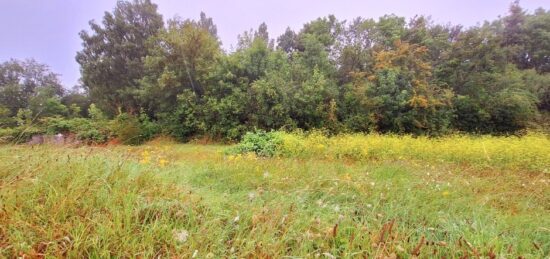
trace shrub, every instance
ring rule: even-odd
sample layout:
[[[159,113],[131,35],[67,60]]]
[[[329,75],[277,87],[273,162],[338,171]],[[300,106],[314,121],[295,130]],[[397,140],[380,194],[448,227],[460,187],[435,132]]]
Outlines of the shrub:
[[[494,127],[493,131],[496,133],[512,134],[524,129],[528,126],[528,122],[532,120],[537,112],[536,107],[536,98],[527,92],[518,90],[506,90],[497,94],[492,104],[491,111],[491,117]]]
[[[4,144],[9,143],[14,140],[14,137],[12,136],[16,135],[15,133],[16,129],[14,128],[0,128],[0,144]]]
[[[477,101],[467,96],[462,96],[460,95],[454,98],[453,103],[455,110],[453,121],[453,126],[456,130],[473,133],[485,133],[490,132],[491,128],[490,115]]]
[[[282,143],[281,133],[272,131],[272,132],[258,131],[253,133],[248,131],[243,137],[240,143],[234,147],[229,149],[227,153],[237,154],[250,153],[254,153],[258,156],[267,157],[271,157],[275,156],[278,152],[279,147]]]
[[[24,143],[31,139],[35,135],[43,134],[47,131],[41,127],[32,125],[33,126],[21,126],[10,128],[0,129],[0,143]]]
[[[10,115],[10,111],[8,108],[1,105],[0,106],[0,128],[14,127],[17,123],[15,119],[11,116]]]
[[[46,132],[49,134],[63,133],[74,132],[75,130],[75,124],[72,119],[67,119],[60,117],[49,117],[51,118],[46,118],[43,120],[47,126],[46,127]]]
[[[139,120],[135,116],[124,113],[117,116],[111,123],[111,128],[114,134],[123,144],[127,144],[134,145],[140,143],[140,129]]]
[[[193,116],[192,112],[188,112],[185,108],[179,107],[172,113],[161,113],[157,114],[157,122],[162,130],[162,134],[168,135],[174,138],[179,141],[185,141],[189,140],[191,136],[203,133],[199,129],[198,120]]]
[[[142,143],[152,138],[158,134],[159,130],[158,124],[151,121],[148,116],[142,113],[139,117],[125,113],[120,113],[111,123],[111,128],[116,137],[124,144],[137,145]]]
[[[141,135],[144,141],[149,140],[156,136],[160,133],[160,125],[157,123],[151,120],[146,114],[142,112],[140,115],[139,119],[140,123]]]
[[[78,139],[83,141],[87,143],[105,143],[112,134],[106,125],[105,121],[95,121],[90,119],[84,118],[79,118],[67,119],[59,117],[55,117],[43,119],[46,125],[46,134],[71,133],[75,134]]]

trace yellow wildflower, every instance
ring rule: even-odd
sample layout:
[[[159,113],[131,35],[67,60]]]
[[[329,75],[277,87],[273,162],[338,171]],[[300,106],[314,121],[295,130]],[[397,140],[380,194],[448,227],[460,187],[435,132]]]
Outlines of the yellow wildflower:
[[[345,176],[344,174],[344,179],[347,181],[351,181],[352,179],[350,174],[348,172]]]
[[[168,161],[164,159],[160,159],[159,162],[159,166],[161,167],[165,167],[168,162]]]
[[[256,160],[257,158],[255,153],[251,152],[247,153],[246,152],[245,159],[250,160]]]
[[[147,164],[151,161],[150,160],[149,158],[144,158],[139,161],[141,165],[142,164]]]

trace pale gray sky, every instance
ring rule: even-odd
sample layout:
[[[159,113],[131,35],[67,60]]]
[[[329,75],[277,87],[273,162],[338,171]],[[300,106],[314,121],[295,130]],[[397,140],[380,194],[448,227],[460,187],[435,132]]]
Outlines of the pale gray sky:
[[[212,17],[218,28],[218,33],[226,49],[235,44],[238,34],[251,28],[256,28],[262,22],[267,22],[270,37],[275,38],[282,33],[287,26],[297,30],[305,23],[319,17],[333,14],[340,20],[350,20],[358,16],[369,18],[375,18],[391,13],[409,18],[417,14],[429,15],[438,23],[450,23],[471,26],[486,20],[492,20],[506,13],[511,1],[507,0],[375,0],[262,0],[238,0],[228,1],[200,0],[153,0],[158,6],[165,19],[174,17],[176,14],[183,18],[198,18],[201,11]],[[101,21],[104,12],[114,9],[116,0],[0,0],[0,62],[13,58],[23,59],[34,58],[38,61],[49,65],[54,72],[61,74],[62,81],[67,88],[75,85],[80,75],[78,65],[74,58],[77,51],[81,49],[81,42],[77,33],[84,29],[89,30],[88,20]],[[550,10],[550,0],[522,0],[521,5],[531,12],[539,6]]]

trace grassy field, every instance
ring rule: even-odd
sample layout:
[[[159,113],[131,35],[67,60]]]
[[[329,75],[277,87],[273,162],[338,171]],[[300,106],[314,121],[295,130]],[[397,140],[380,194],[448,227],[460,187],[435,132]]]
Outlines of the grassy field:
[[[136,147],[120,146],[102,147],[0,146],[0,257],[105,257],[142,258],[161,257],[190,258],[291,258],[332,258],[485,257],[490,258],[501,257],[548,258],[550,250],[550,140],[545,135],[530,135],[523,138],[474,137],[456,136],[439,139],[370,135],[345,135],[329,138],[320,134],[304,135],[285,134],[279,154],[272,158],[262,158],[252,154],[229,155],[225,151],[228,146],[181,144],[159,141]]]

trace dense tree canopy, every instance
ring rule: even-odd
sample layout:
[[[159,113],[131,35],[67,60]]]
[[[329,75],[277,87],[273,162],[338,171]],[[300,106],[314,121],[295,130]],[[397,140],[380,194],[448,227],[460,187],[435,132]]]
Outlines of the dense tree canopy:
[[[44,116],[63,115],[67,115],[67,108],[61,102],[61,98],[65,91],[61,84],[57,74],[51,72],[47,66],[39,63],[32,59],[23,61],[11,60],[0,64],[0,126],[10,126],[15,121],[8,119],[19,114],[28,114],[33,117]]]
[[[80,34],[83,41],[83,50],[77,53],[76,60],[81,66],[82,80],[90,95],[91,100],[96,103],[107,112],[114,114],[119,107],[128,112],[135,112],[139,110],[141,104],[138,96],[139,80],[145,76],[144,69],[144,58],[150,54],[152,48],[147,44],[150,38],[156,35],[163,27],[163,18],[157,11],[157,6],[148,0],[136,0],[132,2],[118,1],[113,13],[106,12],[101,25],[91,21],[90,25],[92,33],[83,30]]]
[[[134,123],[158,124],[157,130],[184,140],[195,135],[207,135],[217,138],[236,139],[247,131],[257,129],[325,129],[331,132],[348,131],[438,135],[454,131],[503,134],[514,133],[534,125],[545,125],[550,109],[550,12],[541,8],[531,13],[526,12],[517,1],[511,4],[508,14],[499,19],[468,28],[457,25],[437,25],[427,17],[416,16],[408,20],[394,15],[386,15],[376,20],[359,17],[350,21],[342,21],[331,15],[313,20],[295,32],[289,28],[280,36],[273,38],[266,23],[239,35],[236,51],[223,51],[214,20],[202,12],[197,20],[175,18],[164,22],[155,5],[148,0],[118,1],[113,12],[106,12],[101,25],[90,21],[91,32],[81,31],[82,49],[75,57],[81,66],[83,91],[64,93],[55,75],[34,61],[9,61],[0,65],[0,116],[10,117],[25,109],[48,116],[88,116],[87,108],[93,103],[109,116],[134,116]]]

